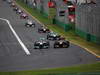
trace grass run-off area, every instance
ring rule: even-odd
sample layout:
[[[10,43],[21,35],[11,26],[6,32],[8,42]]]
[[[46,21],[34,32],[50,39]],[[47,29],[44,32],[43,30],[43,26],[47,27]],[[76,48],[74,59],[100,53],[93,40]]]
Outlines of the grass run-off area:
[[[36,18],[45,25],[52,30],[60,34],[65,37],[65,38],[71,42],[84,48],[87,48],[88,50],[93,52],[99,56],[100,56],[100,45],[94,44],[96,43],[88,42],[77,35],[76,35],[74,30],[72,30],[65,32],[64,29],[63,29],[60,27],[56,25],[54,25],[52,24],[52,20],[43,16],[38,10],[31,8],[19,0],[17,0],[17,3],[23,7],[25,9],[33,16]]]
[[[93,64],[81,65],[70,67],[56,68],[52,69],[48,69],[36,70],[25,71],[11,72],[0,72],[0,75],[100,75],[100,63],[99,62],[95,64]]]

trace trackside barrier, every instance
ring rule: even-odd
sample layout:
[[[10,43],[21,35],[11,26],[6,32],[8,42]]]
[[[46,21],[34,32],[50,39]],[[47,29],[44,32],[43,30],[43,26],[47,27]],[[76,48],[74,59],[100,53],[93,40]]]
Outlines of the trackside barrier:
[[[77,28],[76,29],[76,34],[85,39],[88,41],[93,42],[99,44],[100,44],[100,37],[98,37],[88,33],[81,30]]]
[[[53,20],[53,24],[56,24],[61,27],[64,28],[65,31],[68,31],[73,28],[71,26],[70,24],[66,24],[62,22],[58,21],[60,20],[54,19]]]

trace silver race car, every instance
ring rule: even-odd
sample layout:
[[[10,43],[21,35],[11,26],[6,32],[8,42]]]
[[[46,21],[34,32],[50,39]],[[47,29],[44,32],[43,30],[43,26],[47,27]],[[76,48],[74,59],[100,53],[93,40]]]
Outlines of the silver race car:
[[[50,45],[49,41],[47,41],[42,39],[40,40],[35,42],[34,45],[34,49],[47,49],[51,46]]]
[[[31,20],[27,20],[27,22],[25,24],[26,27],[35,27],[35,22],[34,22]]]

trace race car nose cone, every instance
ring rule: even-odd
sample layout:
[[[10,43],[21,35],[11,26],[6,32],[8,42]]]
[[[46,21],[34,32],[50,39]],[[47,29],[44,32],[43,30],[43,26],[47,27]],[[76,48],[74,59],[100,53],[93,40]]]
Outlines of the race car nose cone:
[[[41,45],[44,43],[40,42],[40,46]]]

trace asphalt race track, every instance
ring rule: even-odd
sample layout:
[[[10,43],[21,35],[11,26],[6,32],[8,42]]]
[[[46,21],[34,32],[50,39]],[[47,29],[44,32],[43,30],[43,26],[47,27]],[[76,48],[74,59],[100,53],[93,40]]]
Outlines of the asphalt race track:
[[[0,20],[0,71],[11,71],[28,70],[34,69],[51,68],[60,67],[71,66],[80,64],[95,63],[97,58],[93,55],[89,53],[83,49],[78,46],[71,44],[72,45],[68,48],[64,49],[54,49],[53,46],[53,41],[49,42],[51,43],[51,47],[48,49],[34,49],[33,44],[34,46],[34,41],[38,40],[41,37],[46,37],[46,34],[40,34],[37,32],[37,28],[41,25],[34,20],[34,21],[36,24],[36,28],[28,28],[24,26],[26,20],[20,19],[20,16],[14,12],[7,2],[2,2],[4,1],[0,0],[0,18],[3,18],[9,20],[13,28],[14,29],[21,40],[25,45],[28,49],[30,53],[30,55],[27,55],[23,49],[14,35],[8,25],[6,21]],[[32,19],[31,17],[28,18]]]

